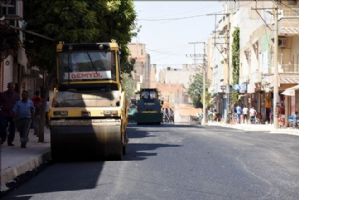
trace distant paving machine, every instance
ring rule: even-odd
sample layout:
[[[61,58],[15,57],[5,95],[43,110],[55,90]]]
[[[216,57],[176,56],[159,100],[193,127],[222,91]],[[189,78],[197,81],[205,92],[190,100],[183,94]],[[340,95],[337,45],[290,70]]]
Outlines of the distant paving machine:
[[[137,112],[135,118],[138,125],[141,124],[159,124],[162,122],[161,103],[158,97],[158,92],[156,88],[147,88],[145,89],[141,89],[139,93],[139,99],[137,102]]]
[[[126,132],[126,128],[128,123],[127,112],[127,102],[120,77],[119,54],[119,45],[114,41],[104,43],[76,44],[67,44],[60,42],[57,46],[57,85],[53,92],[53,97],[49,112],[52,156],[54,159],[61,158],[74,154],[78,152],[89,157],[96,157],[108,159],[116,159],[120,160],[125,153],[128,140]]]

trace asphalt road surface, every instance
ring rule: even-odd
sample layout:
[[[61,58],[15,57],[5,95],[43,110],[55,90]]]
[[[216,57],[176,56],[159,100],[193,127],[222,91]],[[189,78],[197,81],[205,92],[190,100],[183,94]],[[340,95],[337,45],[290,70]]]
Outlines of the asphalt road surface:
[[[93,199],[132,200],[226,200],[281,199],[279,200],[299,199],[299,140],[298,136],[283,134],[273,134],[261,132],[246,132],[228,128],[173,125],[151,126],[139,126],[131,125],[128,131],[130,143],[123,161],[91,161],[52,163],[43,169],[39,174],[6,195],[3,199],[25,200],[29,199],[38,200],[48,199],[53,200],[72,199],[89,200]]]

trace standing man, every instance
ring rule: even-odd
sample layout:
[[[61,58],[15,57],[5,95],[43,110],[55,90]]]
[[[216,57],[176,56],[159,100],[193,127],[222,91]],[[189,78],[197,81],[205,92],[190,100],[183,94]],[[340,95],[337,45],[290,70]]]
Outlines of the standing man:
[[[15,135],[15,131],[14,116],[12,110],[12,109],[16,102],[20,99],[18,93],[15,92],[14,87],[14,83],[9,82],[7,86],[8,89],[3,93],[2,94],[0,100],[1,109],[0,114],[0,131],[1,143],[2,143],[7,140],[8,146],[14,146],[13,142]],[[7,134],[7,130],[9,130],[9,134]]]
[[[244,124],[248,123],[248,107],[246,106],[244,106],[242,112],[243,110],[243,122]]]
[[[28,135],[30,128],[32,116],[34,115],[34,106],[31,100],[28,99],[28,93],[25,89],[22,93],[22,99],[16,102],[15,106],[13,108],[13,112],[15,113],[16,121],[16,125],[18,130],[20,134],[21,144],[21,148],[26,148],[26,144],[28,140]]]
[[[256,123],[256,117],[257,113],[255,109],[253,108],[255,107],[251,107],[249,111],[250,119],[251,123],[254,124]]]
[[[238,103],[235,109],[236,117],[236,123],[240,123],[239,124],[241,123],[242,109],[240,105]]]
[[[265,100],[266,117],[266,121],[270,124],[272,123],[271,119],[272,120],[271,116],[272,114],[271,115],[272,109],[272,102],[270,97],[270,93],[267,93]]]

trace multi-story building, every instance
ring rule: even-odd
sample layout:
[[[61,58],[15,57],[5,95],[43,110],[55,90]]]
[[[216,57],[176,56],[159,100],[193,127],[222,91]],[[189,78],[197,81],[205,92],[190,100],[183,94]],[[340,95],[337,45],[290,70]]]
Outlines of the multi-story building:
[[[150,56],[146,51],[145,44],[141,43],[131,43],[127,45],[130,51],[130,55],[129,58],[135,60],[134,69],[132,73],[133,80],[135,81],[137,85],[136,90],[140,90],[142,88],[150,88],[151,71]]]
[[[9,0],[5,1],[0,1],[0,36],[1,36],[0,40],[1,44],[0,49],[0,91],[3,91],[7,89],[7,83],[11,82],[15,82],[19,86],[20,82],[19,78],[21,70],[21,66],[26,68],[27,62],[27,58],[25,54],[25,51],[22,47],[23,40],[22,33],[15,31],[13,27],[19,28],[22,24],[23,20],[23,0]],[[20,42],[20,47],[16,46]]]
[[[272,120],[271,115],[273,108],[273,99],[274,75],[275,69],[273,65],[274,51],[273,53],[274,35],[274,18],[269,9],[263,9],[258,11],[260,15],[259,16],[265,23],[260,26],[251,33],[247,42],[241,48],[240,54],[241,62],[240,77],[239,82],[248,86],[243,103],[246,105],[255,107],[259,115],[260,120],[263,122]],[[299,58],[298,9],[298,0],[293,1],[282,1],[278,3],[279,17],[278,42],[278,58],[277,63],[279,76],[278,77],[278,84],[279,93],[276,98],[278,99],[279,111],[278,116],[286,119],[281,121],[287,121],[287,116],[299,111],[298,101],[299,97],[298,88],[291,94],[284,91],[290,88],[299,84],[298,63]],[[273,1],[272,4],[267,6],[260,6],[257,8],[270,8],[274,6]]]
[[[193,102],[188,98],[187,91],[195,74],[201,72],[202,68],[195,68],[193,65],[185,64],[180,68],[167,67],[160,70],[159,73],[158,83],[158,87],[161,93],[164,98],[164,101],[169,102],[172,104],[185,104]]]
[[[239,46],[241,48],[247,44],[250,36],[257,28],[263,24],[263,22],[256,13],[253,13],[251,9],[255,4],[255,2],[247,1],[242,1],[232,2],[228,1],[223,3],[224,11],[225,15],[222,15],[221,19],[218,21],[217,28],[211,35],[209,39],[208,63],[212,70],[212,78],[209,91],[212,93],[214,106],[217,112],[221,114],[223,118],[227,118],[227,111],[231,113],[232,106],[237,102],[229,102],[230,98],[229,95],[233,87],[232,86],[233,81],[232,56],[233,33],[238,27],[239,31]],[[243,70],[242,54],[240,52],[240,69]],[[269,2],[260,2],[259,5],[264,5]],[[240,77],[242,77],[243,73],[240,73]],[[226,109],[229,105],[229,110]]]
[[[249,107],[254,106],[257,110],[261,121],[270,121],[270,117],[272,109],[274,77],[273,59],[273,29],[274,17],[272,13],[275,1],[239,1],[235,2],[224,2],[223,4],[225,13],[218,22],[217,28],[211,35],[208,41],[208,65],[212,70],[211,84],[209,90],[213,94],[214,108],[226,118],[227,104],[231,106],[236,103],[241,103]],[[297,88],[292,92],[285,92],[285,90],[298,84],[298,20],[298,0],[283,1],[277,1],[279,12],[278,49],[279,95],[278,95],[280,107],[284,107],[283,111],[285,117],[298,111],[298,97],[299,93]],[[237,27],[239,30],[239,70],[238,84],[239,92],[241,97],[239,102],[228,102],[229,97],[228,95],[230,87],[233,81],[232,66],[232,54],[233,32]],[[287,96],[290,94],[294,96]]]
[[[25,51],[24,44],[26,34],[34,34],[26,32],[20,30],[25,28],[26,23],[24,17],[24,5],[25,1],[21,0],[6,0],[0,2],[0,44],[1,42],[0,51],[0,91],[3,91],[7,89],[7,83],[11,82],[15,83],[17,91],[27,90],[31,96],[37,90],[44,92],[43,87],[49,74],[45,70],[38,66],[31,66]],[[8,46],[9,41],[16,44],[15,46],[11,47]]]
[[[196,68],[192,65],[187,64],[183,64],[182,67],[183,68],[167,67],[165,68],[160,70],[159,75],[159,83],[172,84],[181,84],[187,89],[189,86],[191,82],[194,75],[198,72],[202,70],[201,68]]]
[[[173,107],[178,104],[186,104],[188,101],[188,96],[186,92],[186,88],[182,85],[184,84],[172,83],[157,83],[156,86],[160,94],[160,98],[165,102],[163,103],[169,106],[169,107]]]

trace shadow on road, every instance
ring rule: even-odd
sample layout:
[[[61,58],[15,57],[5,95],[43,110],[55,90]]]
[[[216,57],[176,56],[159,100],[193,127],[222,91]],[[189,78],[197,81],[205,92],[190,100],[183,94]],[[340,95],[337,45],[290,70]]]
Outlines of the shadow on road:
[[[94,161],[85,157],[79,158],[75,156],[74,157],[81,162],[71,162],[71,158],[64,162],[56,163],[54,162],[50,164],[37,175],[37,176],[27,183],[25,187],[20,187],[7,193],[1,198],[4,199],[25,200],[33,198],[32,194],[40,194],[67,191],[77,191],[97,188],[97,182],[102,172],[105,161],[96,160]],[[141,139],[147,137],[159,137],[159,134],[166,134],[169,132],[166,128],[192,127],[187,125],[163,125],[158,127],[144,126],[134,126],[130,125],[128,129],[128,135],[131,140],[128,145],[126,154],[123,158],[123,161],[117,161],[118,166],[120,162],[129,161],[140,161],[145,160],[152,156],[158,156],[158,149],[173,147],[181,147],[181,144],[143,142]]]
[[[156,150],[160,148],[173,147],[181,147],[181,145],[174,144],[156,143],[149,143],[143,142],[135,143],[131,140],[130,141],[127,148],[127,153],[124,158],[124,160],[132,161],[137,160],[144,160],[148,158],[150,156],[157,156],[158,154]],[[159,134],[166,134],[168,131],[165,126],[159,126],[159,129],[155,126],[151,126],[147,125],[143,126],[137,126],[129,125],[131,126],[127,129],[128,131],[128,136],[130,139],[138,139],[143,138],[150,137],[159,137]]]
[[[124,160],[130,161],[143,160],[147,159],[150,156],[156,156],[158,155],[156,151],[158,148],[175,147],[181,147],[181,145],[168,144],[146,143],[136,143],[132,144],[129,144],[126,156],[125,156]]]
[[[51,164],[42,171],[37,176],[27,183],[26,182],[26,187],[21,187],[17,189],[11,191],[4,197],[1,198],[4,199],[25,200],[33,198],[28,194],[39,194],[63,191],[74,191],[92,189],[97,187],[97,182],[102,170],[104,162],[81,162],[63,163],[59,163]]]

